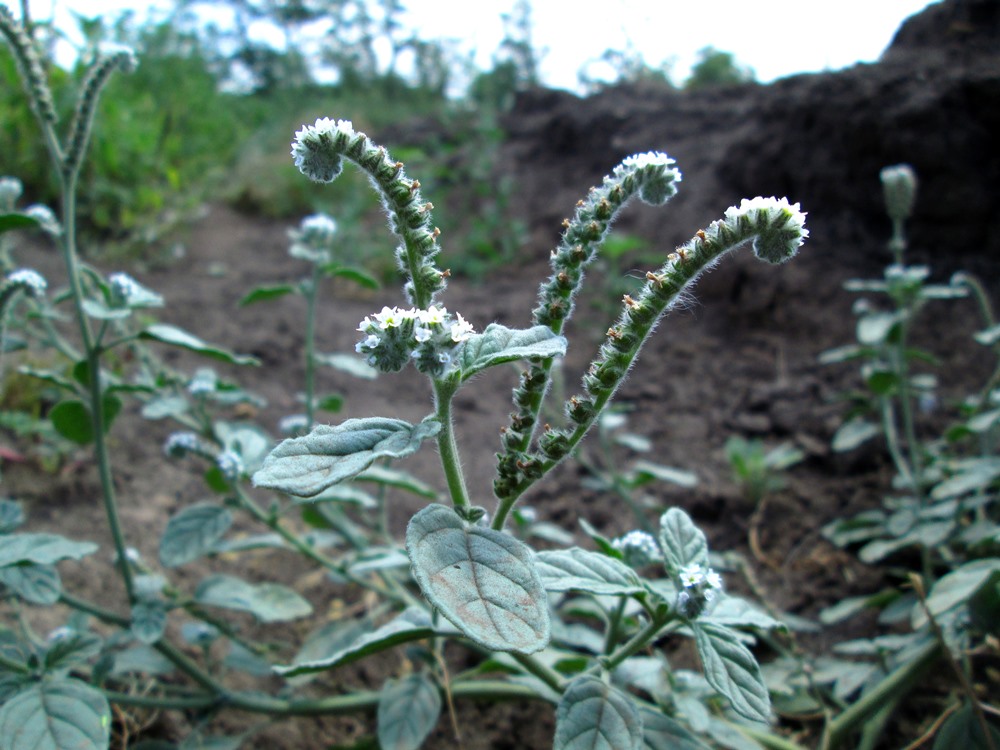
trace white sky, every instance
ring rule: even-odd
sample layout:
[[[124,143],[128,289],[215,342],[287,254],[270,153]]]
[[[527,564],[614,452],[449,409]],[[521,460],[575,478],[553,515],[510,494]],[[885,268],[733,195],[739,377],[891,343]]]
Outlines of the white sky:
[[[699,49],[709,45],[734,54],[736,61],[753,69],[758,80],[765,82],[796,73],[848,67],[857,62],[872,62],[878,58],[903,20],[927,6],[930,0],[600,0],[601,11],[592,10],[598,3],[561,0],[532,0],[535,47],[548,51],[540,64],[543,82],[552,87],[575,89],[578,71],[589,60],[597,59],[607,48],[623,49],[630,42],[652,67],[671,60],[675,82],[686,77]],[[422,30],[424,39],[448,38],[461,40],[463,48],[475,49],[478,66],[488,69],[503,34],[500,14],[509,11],[514,0],[402,0],[409,13],[408,22]],[[131,8],[143,17],[143,10],[158,0],[30,0],[34,17],[47,18],[54,4],[58,19],[68,19],[67,8],[91,17],[103,12],[114,15]],[[63,29],[72,29],[72,21],[62,20]],[[14,0],[2,0],[18,13]]]

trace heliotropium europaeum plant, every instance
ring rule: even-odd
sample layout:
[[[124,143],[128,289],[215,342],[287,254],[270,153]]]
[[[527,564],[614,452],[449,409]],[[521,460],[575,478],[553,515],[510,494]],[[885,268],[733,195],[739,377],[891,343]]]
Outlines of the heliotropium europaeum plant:
[[[368,174],[386,209],[399,243],[396,257],[405,277],[405,307],[386,305],[360,322],[357,350],[373,368],[389,374],[411,365],[429,378],[435,409],[417,424],[384,417],[354,419],[279,443],[252,478],[256,485],[300,497],[313,497],[368,470],[378,459],[410,456],[428,439],[437,442],[450,505],[431,503],[411,518],[406,533],[406,550],[413,576],[433,611],[442,614],[463,638],[490,652],[507,653],[560,699],[555,747],[574,747],[570,738],[611,732],[613,747],[639,747],[643,740],[641,710],[629,695],[604,682],[619,665],[671,633],[685,628],[694,635],[710,689],[728,699],[730,710],[747,720],[768,721],[768,700],[754,657],[725,623],[712,621],[712,609],[722,595],[722,578],[709,567],[705,539],[681,510],[667,511],[661,520],[659,539],[637,531],[599,553],[575,548],[538,553],[505,531],[505,522],[520,497],[573,450],[610,403],[652,331],[689,285],[724,254],[748,243],[760,259],[778,264],[792,257],[808,234],[798,205],[774,198],[746,199],[667,256],[663,266],[648,273],[644,288],[623,300],[622,312],[584,377],[583,392],[564,403],[569,428],[537,427],[553,362],[566,353],[564,325],[573,313],[575,296],[617,213],[634,197],[656,206],[673,196],[682,177],[670,157],[656,151],[627,158],[579,204],[552,256],[553,275],[542,285],[532,327],[517,330],[491,323],[480,334],[459,312],[452,313],[438,301],[448,275],[435,265],[440,251],[428,204],[401,165],[348,121],[323,118],[297,132],[291,153],[302,174],[319,183],[335,180],[347,159]],[[485,368],[520,361],[529,363],[514,394],[515,412],[503,435],[492,512],[474,499],[464,477],[451,415],[455,393]],[[559,650],[562,627],[553,626],[552,595],[569,592],[620,597],[604,618],[610,624],[603,654],[580,673],[562,674],[532,655]],[[291,675],[330,669],[337,660],[321,659],[285,670]],[[658,557],[668,577],[648,580],[623,560],[630,560],[642,571]],[[617,717],[606,727],[582,706],[592,704]]]
[[[769,697],[753,652],[754,633],[781,625],[724,587],[723,570],[690,517],[680,508],[658,509],[656,523],[609,541],[585,525],[596,549],[568,545],[536,552],[507,527],[512,516],[527,524],[522,498],[576,447],[609,406],[651,332],[697,277],[725,253],[748,243],[765,262],[781,263],[794,255],[808,234],[798,205],[770,197],[744,201],[670,253],[623,304],[576,394],[564,403],[565,429],[542,424],[553,364],[568,349],[564,329],[584,278],[618,213],[634,198],[657,205],[672,197],[682,177],[670,157],[657,151],[628,157],[581,201],[564,232],[528,327],[517,329],[470,320],[441,300],[449,273],[436,265],[441,251],[430,205],[399,162],[344,120],[322,119],[298,132],[291,149],[296,165],[310,179],[328,183],[351,161],[368,175],[383,203],[398,243],[396,258],[405,278],[402,299],[382,299],[357,326],[357,360],[386,378],[411,365],[429,381],[432,400],[427,416],[415,422],[382,415],[315,425],[315,411],[292,416],[307,433],[275,443],[253,422],[216,420],[212,407],[250,398],[207,367],[182,377],[157,366],[147,344],[166,344],[237,365],[253,362],[148,316],[167,301],[125,273],[106,276],[79,263],[75,242],[75,189],[99,95],[110,73],[135,62],[119,48],[95,60],[64,141],[34,41],[2,7],[0,30],[15,55],[63,189],[58,222],[51,231],[65,258],[69,291],[56,297],[78,329],[72,341],[57,335],[49,308],[29,330],[67,359],[67,368],[34,373],[64,394],[49,418],[67,438],[92,447],[123,601],[97,604],[63,589],[57,563],[92,557],[98,545],[51,534],[24,532],[20,504],[0,500],[0,581],[10,606],[61,604],[76,613],[44,641],[24,627],[0,633],[0,750],[40,746],[103,750],[110,744],[111,705],[185,711],[204,720],[227,708],[276,718],[371,712],[381,747],[420,748],[452,700],[543,700],[556,704],[555,750],[593,747],[640,748],[735,746],[733,723],[762,726],[771,719]],[[171,419],[183,426],[164,445],[165,457],[205,463],[208,486],[222,499],[185,505],[165,522],[154,561],[130,546],[121,523],[107,430],[131,395],[139,398],[145,419]],[[493,492],[469,489],[452,420],[455,394],[487,368],[524,363],[510,423],[503,432]],[[172,579],[176,570],[219,555],[271,547],[296,554],[365,601],[362,616],[327,619],[292,585],[242,578],[236,565],[206,573],[194,584]],[[381,690],[329,691],[309,681],[406,644],[408,649]],[[333,220],[316,215],[293,232],[292,254],[313,264],[313,279],[302,291],[316,305],[316,279],[335,262]],[[388,463],[417,455],[428,441],[436,444],[443,480],[437,488]],[[398,541],[384,517],[388,491],[404,491],[425,500]],[[31,271],[13,271],[0,286],[0,299],[10,302],[23,292],[34,305],[55,304]],[[659,644],[670,636],[691,638],[703,665],[700,673],[671,669]],[[312,618],[314,627],[301,644],[258,640],[256,626]],[[233,671],[284,679],[276,692],[234,687]],[[450,642],[483,657],[481,665],[453,674]],[[134,378],[108,360],[122,346],[139,366]],[[39,225],[40,220],[7,210],[0,229]],[[177,673],[137,693],[131,674],[160,674]],[[263,533],[233,534],[237,516]],[[196,728],[186,742],[238,740],[204,737]],[[279,294],[273,289],[249,293],[263,299]],[[318,404],[307,383],[307,409]]]

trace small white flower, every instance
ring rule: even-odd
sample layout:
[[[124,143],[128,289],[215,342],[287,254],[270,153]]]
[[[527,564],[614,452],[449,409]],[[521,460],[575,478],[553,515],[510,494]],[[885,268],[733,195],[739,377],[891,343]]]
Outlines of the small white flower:
[[[423,343],[429,340],[432,336],[432,332],[429,328],[422,326],[416,326],[414,329],[414,338],[417,343]]]
[[[233,451],[227,449],[219,454],[216,459],[216,464],[223,475],[228,481],[233,482],[237,480],[244,472],[244,465],[241,457]]]
[[[439,306],[432,306],[426,310],[417,311],[417,316],[420,322],[426,325],[442,325],[447,317],[448,313],[446,308]]]
[[[612,546],[623,554],[626,563],[634,567],[643,567],[654,561],[660,560],[662,556],[657,542],[653,536],[643,531],[633,530],[612,542]]]
[[[42,230],[50,234],[58,236],[63,232],[60,224],[54,213],[49,207],[39,204],[34,204],[25,209],[24,213],[38,222]]]
[[[20,269],[10,273],[7,277],[7,281],[13,284],[21,284],[25,286],[28,293],[32,296],[43,296],[47,288],[47,282],[40,274],[32,269]]]
[[[450,333],[452,341],[456,343],[461,343],[469,339],[474,333],[474,327],[459,314],[456,314],[457,321],[451,325]]]
[[[693,588],[698,586],[705,580],[706,576],[705,572],[701,565],[694,563],[681,569],[679,573],[680,582],[684,588]]]
[[[669,167],[677,162],[666,154],[662,152],[654,152],[649,152],[636,154],[626,157],[616,171],[624,169],[642,169],[655,166]],[[677,181],[680,181],[680,173],[678,173]]]
[[[294,414],[282,418],[279,422],[279,429],[283,434],[292,435],[298,434],[304,432],[309,423],[305,414]]]
[[[710,589],[717,591],[723,590],[723,581],[720,575],[713,570],[709,570],[705,576],[705,582]]]
[[[175,432],[168,437],[164,444],[164,453],[169,456],[176,457],[184,457],[188,452],[197,451],[200,447],[200,440],[196,434],[192,432]]]
[[[302,233],[319,238],[331,238],[336,234],[337,228],[337,223],[333,218],[326,214],[321,213],[306,217],[300,224]]]
[[[385,330],[396,327],[402,324],[406,317],[405,312],[395,307],[391,308],[384,306],[381,312],[375,315],[374,319],[380,329]]]

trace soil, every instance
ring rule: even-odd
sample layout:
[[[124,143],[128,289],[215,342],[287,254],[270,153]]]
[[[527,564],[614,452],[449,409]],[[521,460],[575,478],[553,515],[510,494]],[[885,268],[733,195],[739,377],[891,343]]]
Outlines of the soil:
[[[757,593],[779,610],[808,618],[845,597],[878,589],[884,574],[825,542],[819,531],[829,521],[878,506],[892,479],[888,459],[877,448],[835,455],[828,446],[846,411],[842,396],[859,385],[855,367],[819,365],[819,353],[854,340],[853,296],[842,289],[846,279],[876,277],[889,260],[883,244],[888,230],[878,202],[877,169],[895,161],[916,161],[923,183],[913,250],[944,281],[957,267],[973,267],[997,294],[998,254],[972,254],[964,239],[986,235],[984,223],[968,220],[955,252],[945,257],[925,241],[920,205],[933,202],[933,183],[950,180],[966,167],[943,163],[921,170],[923,119],[897,130],[907,148],[864,150],[862,168],[835,171],[848,185],[827,186],[825,169],[804,162],[788,167],[762,144],[776,126],[768,115],[779,100],[804,105],[813,91],[853,91],[862,103],[877,83],[903,76],[897,60],[825,76],[799,76],[771,87],[749,86],[686,95],[615,88],[585,101],[550,91],[522,95],[507,123],[504,171],[519,182],[514,207],[531,231],[516,263],[494,271],[484,286],[454,277],[442,301],[481,329],[491,322],[526,327],[563,216],[569,216],[577,199],[627,152],[663,148],[677,158],[685,177],[680,198],[665,209],[630,208],[618,227],[666,253],[744,195],[787,194],[809,211],[812,235],[798,258],[781,267],[766,267],[745,253],[727,259],[700,282],[690,302],[671,314],[645,349],[618,399],[629,411],[629,430],[651,440],[650,460],[697,473],[699,483],[693,490],[659,484],[650,489],[655,513],[676,505],[687,510],[706,533],[712,550],[735,550],[750,562]],[[128,270],[168,300],[159,318],[262,362],[258,368],[213,367],[267,400],[253,418],[276,434],[278,419],[299,409],[295,396],[301,386],[304,303],[296,296],[242,308],[236,302],[253,286],[299,279],[307,268],[287,255],[287,225],[214,205],[183,236],[184,255],[168,263],[145,263]],[[112,608],[123,596],[105,551],[111,549],[90,456],[83,451],[51,475],[30,462],[4,465],[5,492],[25,502],[31,526],[101,543],[102,553],[86,563],[61,565],[67,589]],[[172,426],[142,419],[133,404],[116,420],[110,436],[125,535],[147,560],[156,560],[159,535],[172,512],[210,496],[194,463],[163,460],[161,447]],[[497,368],[465,388],[456,401],[460,446],[474,498],[490,507],[494,454],[515,380],[514,371]],[[444,717],[425,748],[545,748],[551,746],[553,711],[545,704],[457,704],[458,742]],[[920,340],[940,358],[940,405],[952,404],[985,380],[990,364],[973,345],[955,339],[978,329],[971,301],[928,310],[921,322]],[[586,541],[577,522],[581,517],[611,536],[632,528],[628,512],[616,501],[587,489],[579,466],[568,462],[525,500],[540,514]],[[373,415],[419,420],[431,409],[426,382],[405,373],[364,382],[333,370],[320,370],[319,390],[344,394],[344,408],[329,421]],[[289,553],[271,551],[182,568],[175,585],[192,587],[206,570],[237,569],[246,577],[294,584],[321,614],[352,605],[351,592],[313,573]],[[786,485],[756,509],[740,494],[723,451],[732,435],[796,445],[807,458],[788,472]],[[568,334],[567,389],[576,384],[617,310],[608,290],[648,269],[626,266],[594,273]],[[404,304],[396,285],[372,293],[332,282],[322,287],[318,348],[324,352],[352,352],[359,320],[386,305]],[[286,721],[259,731],[244,747],[316,749],[342,744],[373,731],[370,717]],[[401,666],[402,655],[394,653],[316,684],[327,690],[376,687]],[[896,747],[917,736],[927,692],[905,706],[884,747]],[[863,618],[804,640],[817,654],[834,641],[874,635],[875,624]],[[177,738],[199,718],[168,713],[151,718],[146,736]],[[403,465],[434,482],[437,458],[427,447]],[[49,253],[18,256],[59,284],[58,260]],[[387,146],[421,141],[416,127],[375,136]],[[400,530],[418,505],[403,498],[392,509],[392,525]],[[829,166],[838,159],[837,142],[812,143],[817,161]],[[187,368],[205,365],[184,352],[161,350],[168,363]],[[789,153],[808,153],[810,131],[785,141]],[[930,66],[920,75],[942,83],[934,92],[948,92],[942,66]],[[987,174],[998,175],[995,143],[979,163]],[[227,729],[256,725],[257,717],[228,716]],[[836,201],[853,184],[869,201]],[[462,243],[445,237],[442,267]],[[866,128],[858,106],[841,112]],[[730,587],[745,593],[749,584],[733,573]],[[990,117],[980,108],[970,117],[977,128]],[[292,640],[302,634],[270,629],[271,636]],[[943,3],[950,8],[978,7],[977,3]],[[938,237],[937,225],[926,224],[927,236]],[[979,247],[995,247],[995,231]],[[812,120],[822,139],[823,118]],[[930,429],[946,418],[929,416]]]

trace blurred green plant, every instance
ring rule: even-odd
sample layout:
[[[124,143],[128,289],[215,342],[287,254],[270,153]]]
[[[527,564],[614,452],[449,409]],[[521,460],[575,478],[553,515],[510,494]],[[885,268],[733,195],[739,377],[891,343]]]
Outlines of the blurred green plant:
[[[708,45],[697,52],[697,58],[689,76],[684,82],[683,87],[687,90],[694,90],[726,85],[738,84],[751,82],[755,80],[754,72],[749,68],[738,63],[732,53],[718,50]]]

